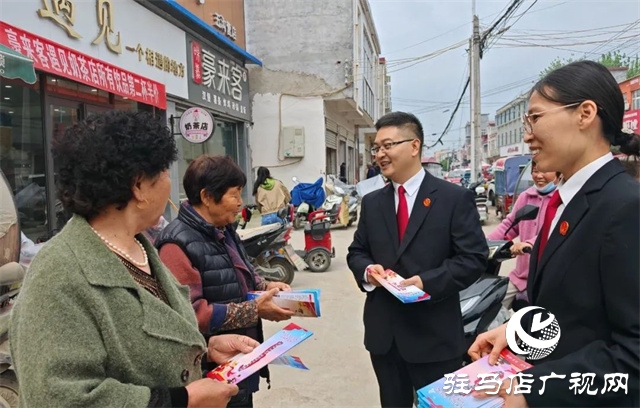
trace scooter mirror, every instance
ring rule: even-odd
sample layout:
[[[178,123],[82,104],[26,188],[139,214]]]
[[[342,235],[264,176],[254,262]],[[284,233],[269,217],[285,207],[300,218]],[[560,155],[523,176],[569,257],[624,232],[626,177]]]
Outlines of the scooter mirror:
[[[506,230],[504,236],[506,240],[508,235],[511,230],[514,227],[520,222],[526,220],[532,220],[536,218],[539,211],[539,207],[529,204],[518,210],[515,214],[514,220],[511,226]]]
[[[534,220],[537,216],[539,211],[539,207],[535,206],[536,205],[527,204],[516,212],[514,219],[514,224],[524,220]]]

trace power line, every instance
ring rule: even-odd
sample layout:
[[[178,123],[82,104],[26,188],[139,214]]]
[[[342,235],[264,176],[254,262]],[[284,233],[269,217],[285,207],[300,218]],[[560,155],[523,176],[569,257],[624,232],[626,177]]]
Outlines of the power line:
[[[447,133],[456,114],[467,91],[469,87],[470,83],[470,76],[469,76],[462,93],[459,99],[446,126],[441,135],[435,143],[427,147],[427,149],[432,148],[439,143],[443,145],[442,140],[443,136]]]
[[[533,47],[549,48],[560,47],[567,47],[588,45],[595,44],[605,44],[609,43],[614,39],[599,40],[587,41],[583,42],[563,43],[550,45],[546,44],[540,44],[528,42],[527,41],[510,39],[503,38],[502,41],[511,41],[511,43],[507,42],[503,43],[502,42],[497,44],[501,48],[510,48]],[[635,39],[639,38],[635,35],[630,36],[619,37],[615,40],[622,40]],[[595,50],[587,53],[591,54],[595,54]],[[596,47],[597,49],[601,47]]]
[[[640,20],[636,20],[635,22],[630,23],[626,29],[621,30],[619,34],[615,35],[611,38],[609,42],[610,42],[616,39],[619,39],[622,34],[626,32],[631,30],[635,25],[636,27],[639,23],[640,25]],[[590,52],[593,53],[603,48],[605,44],[602,44]]]
[[[536,33],[540,32],[540,33],[544,32],[551,33],[559,35],[569,33],[576,33],[591,32],[595,30],[601,30],[613,28],[617,28],[630,25],[627,23],[620,24],[611,26],[600,27],[581,30],[554,30],[532,29],[528,28],[518,29],[512,29],[509,31],[516,32],[521,32],[525,33],[532,32]]]

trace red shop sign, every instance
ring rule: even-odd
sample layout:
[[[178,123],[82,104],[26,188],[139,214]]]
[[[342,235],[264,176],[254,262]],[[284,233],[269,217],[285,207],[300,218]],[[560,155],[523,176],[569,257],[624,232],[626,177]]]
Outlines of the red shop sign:
[[[0,43],[26,56],[34,61],[34,65],[37,69],[54,74],[143,103],[152,105],[162,109],[166,109],[166,90],[164,85],[73,50],[0,21]]]
[[[202,84],[202,54],[200,44],[192,40],[191,45],[193,66],[193,70],[192,74],[193,80],[196,84]]]

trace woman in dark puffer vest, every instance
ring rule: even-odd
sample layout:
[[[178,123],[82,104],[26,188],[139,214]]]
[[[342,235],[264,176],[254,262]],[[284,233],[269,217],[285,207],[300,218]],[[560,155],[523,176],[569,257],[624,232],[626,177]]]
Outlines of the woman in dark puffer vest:
[[[280,290],[291,290],[287,284],[276,282],[267,283],[254,272],[234,227],[235,220],[243,205],[242,192],[247,180],[242,170],[227,156],[202,155],[191,162],[184,175],[183,184],[188,200],[182,204],[177,218],[162,231],[156,242],[160,257],[181,284],[189,286],[191,301],[196,314],[200,331],[207,339],[214,334],[229,333],[243,334],[262,342],[263,338],[261,319],[276,321],[289,319],[293,313],[274,305],[272,296]],[[260,376],[256,374],[239,384],[241,392],[231,400],[228,407],[253,407],[252,394],[258,390]],[[247,301],[247,292],[254,291],[269,291],[254,301]],[[215,366],[203,362],[203,370],[209,371]],[[264,370],[259,374],[266,378],[269,372]]]

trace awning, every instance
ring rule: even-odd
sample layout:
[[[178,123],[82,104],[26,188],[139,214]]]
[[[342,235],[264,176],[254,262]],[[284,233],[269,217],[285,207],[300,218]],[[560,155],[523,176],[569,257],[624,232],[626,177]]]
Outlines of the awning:
[[[20,79],[29,84],[34,84],[36,81],[36,74],[34,68],[34,61],[19,53],[1,44],[0,45],[0,76],[10,79]]]

